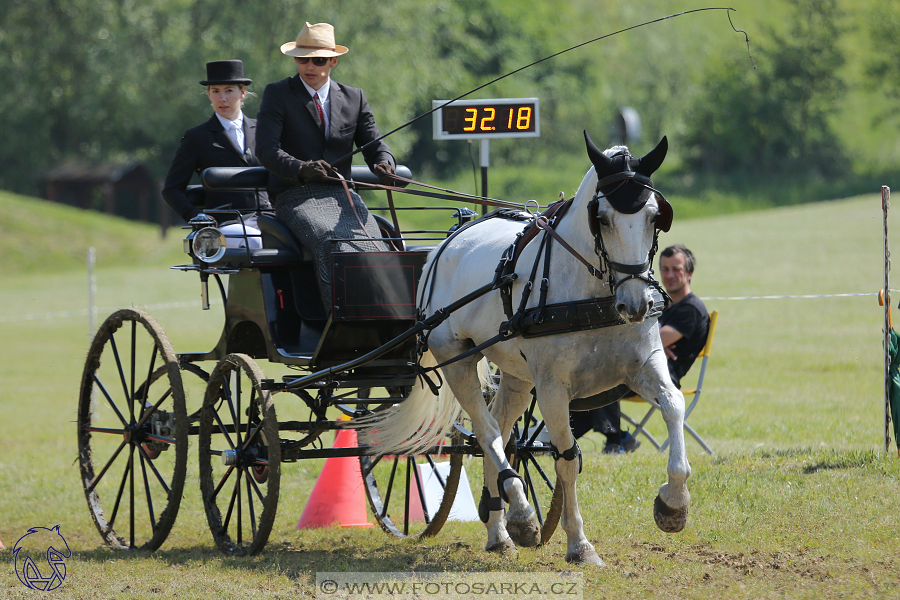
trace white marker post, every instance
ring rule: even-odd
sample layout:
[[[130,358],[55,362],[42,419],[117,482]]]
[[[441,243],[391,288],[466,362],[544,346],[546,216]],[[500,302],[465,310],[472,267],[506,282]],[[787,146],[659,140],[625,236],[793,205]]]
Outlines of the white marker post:
[[[891,331],[892,327],[891,320],[891,303],[889,282],[890,262],[890,256],[888,236],[888,217],[890,190],[889,186],[882,186],[882,198],[884,242],[884,286],[883,290],[884,308],[884,337],[883,341],[885,365],[884,370],[884,403],[885,409],[884,432],[884,444],[886,453],[890,451],[891,431],[890,400],[890,393],[891,379],[890,368],[891,362],[890,351]]]

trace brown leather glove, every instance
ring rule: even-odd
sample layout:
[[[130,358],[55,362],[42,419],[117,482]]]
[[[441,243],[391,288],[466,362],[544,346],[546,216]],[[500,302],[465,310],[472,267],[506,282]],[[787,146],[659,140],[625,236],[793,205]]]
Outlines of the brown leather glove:
[[[300,179],[309,180],[331,176],[334,174],[334,168],[323,159],[304,162],[299,169]]]
[[[371,168],[375,175],[376,174],[383,185],[392,186],[396,184],[396,183],[393,177],[395,170],[393,166],[389,163],[380,163]]]

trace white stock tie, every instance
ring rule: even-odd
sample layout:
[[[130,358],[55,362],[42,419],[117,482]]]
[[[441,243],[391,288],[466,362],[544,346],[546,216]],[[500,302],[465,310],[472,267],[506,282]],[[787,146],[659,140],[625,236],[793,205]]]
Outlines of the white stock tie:
[[[242,129],[232,122],[229,131],[230,136],[236,144],[239,149],[243,154],[244,150],[244,137]]]

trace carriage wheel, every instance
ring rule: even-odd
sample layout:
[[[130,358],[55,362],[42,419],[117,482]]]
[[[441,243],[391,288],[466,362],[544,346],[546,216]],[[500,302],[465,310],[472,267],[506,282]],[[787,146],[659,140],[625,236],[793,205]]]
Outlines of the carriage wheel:
[[[99,327],[90,347],[81,382],[78,413],[78,435],[80,470],[90,513],[102,537],[113,549],[157,550],[167,537],[176,519],[185,479],[188,443],[188,426],[181,376],[176,355],[162,329],[150,315],[139,310],[125,309],[114,313]]]
[[[526,495],[536,512],[541,528],[541,544],[548,542],[558,525],[562,510],[562,488],[555,483],[556,479],[554,462],[548,451],[542,450],[537,437],[546,430],[543,421],[533,417],[537,400],[533,398],[530,407],[522,417],[515,423],[512,434],[515,441],[515,449],[512,453],[512,462],[515,469],[525,482]],[[523,426],[527,422],[529,427]]]
[[[204,506],[213,538],[221,550],[230,555],[250,555],[259,553],[265,545],[274,523],[279,494],[281,469],[279,428],[271,393],[260,389],[263,374],[252,358],[242,354],[230,354],[220,361],[210,376],[199,424],[200,486]]]
[[[367,497],[374,517],[385,532],[400,537],[415,535],[422,537],[435,536],[441,529],[449,516],[457,491],[462,470],[463,454],[451,454],[445,459],[439,454],[425,454],[413,455],[388,455],[380,457],[363,456],[359,458]],[[451,444],[462,445],[462,438],[454,435]],[[432,499],[431,490],[440,490],[440,497]],[[430,514],[429,508],[435,512]]]

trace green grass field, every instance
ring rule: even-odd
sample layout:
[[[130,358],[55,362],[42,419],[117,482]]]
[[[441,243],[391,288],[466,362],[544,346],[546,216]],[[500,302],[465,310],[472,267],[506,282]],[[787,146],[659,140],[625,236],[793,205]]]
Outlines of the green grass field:
[[[607,564],[606,569],[584,568],[585,598],[894,598],[900,591],[900,563],[895,545],[900,522],[900,459],[883,451],[882,311],[873,295],[805,299],[707,300],[720,317],[703,399],[690,421],[717,453],[709,457],[688,437],[688,453],[693,468],[691,517],[684,533],[665,535],[652,524],[652,501],[665,478],[665,459],[645,443],[635,454],[613,457],[601,455],[602,437],[592,432],[584,438],[585,468],[579,482],[579,498],[587,535]],[[266,551],[254,558],[226,558],[214,547],[196,489],[196,450],[192,448],[187,488],[178,521],[163,548],[152,554],[123,554],[105,550],[89,516],[79,479],[75,430],[78,385],[89,338],[84,254],[89,245],[98,246],[97,301],[101,320],[116,307],[143,307],[158,319],[178,352],[208,350],[219,336],[221,305],[201,312],[197,276],[167,269],[182,260],[177,229],[163,243],[155,229],[0,195],[0,210],[15,217],[0,226],[3,253],[18,252],[0,271],[0,531],[0,598],[35,597],[15,577],[11,548],[30,527],[60,527],[75,555],[66,562],[67,578],[54,595],[65,598],[313,598],[316,571],[566,571],[564,535],[559,529],[547,546],[506,557],[483,553],[484,529],[480,523],[449,523],[435,539],[396,541],[375,528],[298,531],[296,525],[323,462],[319,461],[285,465],[277,522]],[[699,258],[692,289],[703,298],[787,295],[875,294],[883,285],[881,199],[873,195],[804,206],[679,221],[660,242],[687,244]],[[466,464],[477,499],[479,466],[471,461]],[[300,407],[299,400],[278,395],[279,408]],[[266,376],[278,377],[280,370],[262,362]],[[658,416],[649,429],[659,436],[664,431]]]

